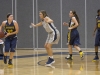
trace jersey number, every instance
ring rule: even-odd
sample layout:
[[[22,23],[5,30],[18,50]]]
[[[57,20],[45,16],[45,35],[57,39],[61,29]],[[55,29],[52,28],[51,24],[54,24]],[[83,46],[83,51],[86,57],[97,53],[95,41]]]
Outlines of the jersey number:
[[[12,33],[14,31],[12,30],[7,30],[8,33]]]

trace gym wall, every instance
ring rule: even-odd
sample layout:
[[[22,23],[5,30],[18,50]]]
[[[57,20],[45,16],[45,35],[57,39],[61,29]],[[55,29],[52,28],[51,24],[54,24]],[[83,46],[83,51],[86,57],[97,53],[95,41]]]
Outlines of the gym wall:
[[[79,17],[80,21],[80,27],[79,25],[78,29],[80,36],[80,40],[81,44],[80,47],[83,48],[93,48],[94,46],[94,37],[92,37],[94,26],[95,28],[95,17],[97,13],[96,12],[98,8],[99,10],[100,4],[99,6],[100,1],[93,0],[89,1],[91,0],[12,0],[6,1],[8,0],[2,0],[0,4],[0,23],[2,23],[2,21],[6,19],[6,14],[8,13],[12,13],[17,21],[19,25],[20,30],[18,36],[18,42],[17,47],[20,48],[34,48],[32,47],[39,48],[44,48],[44,44],[46,40],[47,36],[47,34],[44,29],[43,27],[35,28],[30,29],[29,26],[31,23],[32,22],[37,23],[41,21],[38,15],[40,10],[46,10],[51,19],[53,19],[55,25],[59,31],[61,36],[61,38],[58,45],[54,45],[53,48],[67,48],[66,41],[67,43],[67,35],[68,29],[67,27],[62,25],[63,22],[69,22],[69,11],[72,10],[76,10],[77,13]]]

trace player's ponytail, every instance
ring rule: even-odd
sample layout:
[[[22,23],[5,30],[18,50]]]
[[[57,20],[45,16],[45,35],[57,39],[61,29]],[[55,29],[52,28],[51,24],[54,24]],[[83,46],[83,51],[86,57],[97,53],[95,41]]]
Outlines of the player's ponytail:
[[[80,23],[79,18],[76,12],[77,11],[72,11],[72,12],[74,15],[79,25],[80,25]]]
[[[40,12],[42,13],[44,18],[47,16],[48,16],[45,10],[41,10]]]

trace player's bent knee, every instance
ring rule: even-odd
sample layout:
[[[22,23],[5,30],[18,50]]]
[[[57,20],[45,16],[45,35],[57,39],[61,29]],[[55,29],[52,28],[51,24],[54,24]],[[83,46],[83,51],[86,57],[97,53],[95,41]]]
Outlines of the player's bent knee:
[[[10,53],[11,52],[15,52],[15,49],[11,49]]]
[[[50,44],[49,46],[48,44],[46,48],[48,49],[51,48]]]
[[[74,45],[74,48],[78,47],[78,45]]]

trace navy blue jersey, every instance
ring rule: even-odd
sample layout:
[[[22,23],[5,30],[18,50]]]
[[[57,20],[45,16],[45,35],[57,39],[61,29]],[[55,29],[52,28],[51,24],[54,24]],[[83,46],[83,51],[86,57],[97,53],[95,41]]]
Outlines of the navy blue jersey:
[[[100,31],[100,16],[97,15],[96,18],[97,22],[97,26]]]
[[[71,27],[75,25],[74,21],[73,23],[71,18],[69,22],[69,27]]]
[[[69,30],[67,37],[67,44],[75,46],[73,45],[80,45],[80,41],[79,32],[77,30],[77,26],[76,28]],[[70,18],[69,27],[73,27],[75,25],[74,21],[73,23],[71,19]],[[75,18],[75,17],[74,16],[74,18]]]
[[[95,46],[100,46],[100,16],[97,15],[96,18],[97,27],[97,31],[95,39]]]
[[[74,21],[73,23],[71,18],[69,22],[69,27],[73,27],[75,25]],[[72,31],[74,30],[77,29],[77,27],[71,30]],[[75,18],[75,17],[74,16],[74,18]]]
[[[11,33],[16,31],[14,24],[14,21],[12,21],[10,25],[8,22],[9,21],[7,21],[4,28],[5,29],[5,33]],[[17,35],[15,34],[13,35],[7,36],[10,37],[15,37]]]

